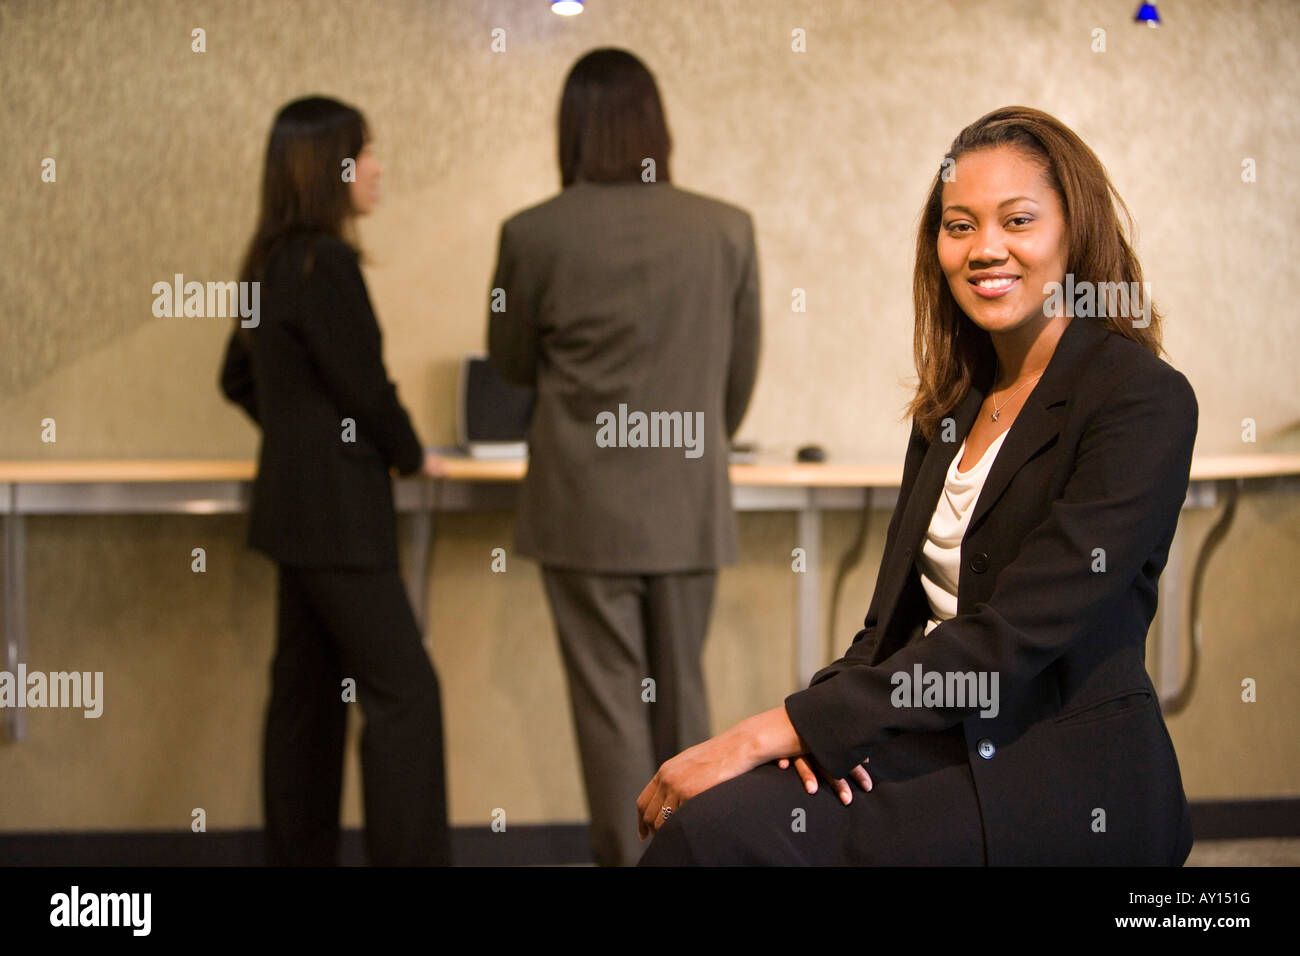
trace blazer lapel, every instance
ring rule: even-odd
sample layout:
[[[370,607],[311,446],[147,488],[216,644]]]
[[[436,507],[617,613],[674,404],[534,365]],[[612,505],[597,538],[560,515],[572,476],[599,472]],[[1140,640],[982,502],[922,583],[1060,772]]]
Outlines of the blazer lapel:
[[[976,416],[985,396],[984,388],[977,381],[949,416],[954,419],[953,440],[944,442],[942,424],[935,441],[931,442],[903,505],[904,509],[893,551],[886,555],[881,573],[886,574],[878,621],[880,635],[872,655],[873,665],[887,657],[906,642],[907,634],[902,631],[903,622],[894,621],[894,613],[909,577],[913,574],[922,538],[928,526],[945,480],[948,468]]]
[[[1059,434],[1062,409],[1089,354],[1108,334],[1099,320],[1077,316],[1067,325],[1040,380],[1028,396],[1002,444],[982,488],[966,531],[967,537],[992,508],[1018,470]],[[969,432],[988,391],[978,379],[949,416],[954,420],[953,441],[942,441],[942,432],[930,445],[906,501],[893,554],[889,555],[880,617],[881,637],[872,656],[875,664],[892,653],[906,637],[899,623],[891,620],[909,576],[919,572],[916,562],[951,464]]]
[[[943,440],[943,427],[929,447],[907,501],[896,544],[913,558],[919,553],[922,540],[928,527],[952,461],[973,424],[986,395],[984,388],[976,381],[950,416],[955,424],[951,431],[953,438],[949,441]]]
[[[1076,382],[1092,351],[1107,336],[1107,330],[1097,319],[1076,316],[1065,329],[1041,378],[1028,397],[1006,436],[981,489],[966,531],[967,538],[995,504],[1015,474],[1045,446],[1058,436],[1064,416],[1064,411]],[[931,512],[938,499],[937,494],[931,504]]]

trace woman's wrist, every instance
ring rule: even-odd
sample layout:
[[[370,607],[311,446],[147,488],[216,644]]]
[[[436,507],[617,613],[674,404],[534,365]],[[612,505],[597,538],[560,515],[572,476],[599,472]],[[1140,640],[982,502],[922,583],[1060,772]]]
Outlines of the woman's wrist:
[[[754,767],[772,760],[804,753],[806,748],[790,720],[783,705],[747,718],[734,726],[728,733],[736,736],[741,751],[750,767]]]

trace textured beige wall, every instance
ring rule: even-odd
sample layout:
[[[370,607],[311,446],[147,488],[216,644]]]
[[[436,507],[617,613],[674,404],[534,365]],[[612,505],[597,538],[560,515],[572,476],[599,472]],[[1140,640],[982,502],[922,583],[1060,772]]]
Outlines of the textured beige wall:
[[[151,317],[152,284],[177,272],[199,280],[232,278],[252,221],[260,157],[273,111],[296,95],[323,91],[360,105],[373,125],[387,170],[384,202],[362,231],[391,371],[426,443],[451,443],[456,359],[483,346],[486,293],[500,220],[557,189],[553,121],[564,72],[585,49],[610,44],[631,47],[657,72],[675,142],[673,179],[751,209],[759,231],[766,343],[758,393],[742,433],[782,455],[815,438],[841,460],[897,461],[905,447],[912,233],[930,174],[958,129],[996,106],[1023,102],[1057,114],[1098,151],[1140,224],[1138,247],[1167,323],[1168,359],[1190,377],[1201,403],[1198,455],[1297,448],[1300,343],[1285,284],[1295,275],[1300,7],[1292,2],[1164,4],[1160,31],[1134,26],[1128,0],[947,2],[592,0],[584,16],[562,21],[539,2],[78,2],[0,3],[0,192],[8,221],[0,281],[0,458],[249,457],[257,434],[215,390],[224,321]],[[0,829],[179,827],[202,805],[213,827],[259,824],[258,746],[273,633],[272,566],[242,548],[243,518],[49,517],[28,522],[30,668],[106,670],[106,712],[98,722],[55,711],[29,713],[29,741],[0,745]],[[488,572],[489,550],[511,543],[508,513],[442,518],[435,554],[429,636],[444,685],[453,822],[484,823],[495,806],[517,821],[578,820],[585,815],[559,659],[535,568],[521,559],[503,576]],[[1300,516],[1294,495],[1248,497],[1208,576],[1202,692],[1171,727],[1192,798],[1300,794],[1297,718]],[[789,515],[744,516],[740,565],[723,574],[707,660],[718,730],[792,690],[793,520]],[[888,515],[878,512],[868,555],[846,594],[836,651],[848,642],[870,594]],[[825,566],[851,539],[851,515],[827,518]],[[350,763],[344,816],[360,819],[356,767]],[[1213,517],[1186,515],[1186,543],[1199,542]],[[1260,679],[1260,702],[1238,702],[1241,677]],[[208,548],[208,574],[190,573],[188,552]],[[1242,445],[1242,418],[1258,422],[1260,444]],[[58,443],[40,442],[41,418],[57,419]],[[1242,158],[1257,160],[1258,183],[1240,182]],[[490,53],[492,28],[506,29],[507,53]],[[790,52],[791,29],[807,30],[807,53]],[[790,312],[793,288],[807,290],[808,313]],[[55,158],[58,182],[40,182],[40,161]],[[207,53],[190,52],[192,28],[206,30]],[[1106,29],[1108,52],[1091,52],[1093,28]]]

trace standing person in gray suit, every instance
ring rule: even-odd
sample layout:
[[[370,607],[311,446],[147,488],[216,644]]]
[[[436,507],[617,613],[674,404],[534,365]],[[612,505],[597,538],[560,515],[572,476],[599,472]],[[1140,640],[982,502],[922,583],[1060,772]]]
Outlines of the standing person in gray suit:
[[[760,337],[758,270],[752,219],[740,208],[674,187],[669,180],[670,141],[654,77],[636,57],[622,50],[600,48],[579,59],[566,79],[559,114],[559,153],[563,190],[554,198],[517,214],[503,224],[489,314],[489,356],[505,378],[538,389],[528,440],[530,459],[517,513],[516,550],[539,561],[565,664],[590,813],[593,854],[599,865],[635,865],[644,847],[638,839],[636,800],[645,780],[670,756],[710,735],[701,659],[719,566],[735,562],[735,525],[728,472],[729,441],[744,416],[755,383]]]

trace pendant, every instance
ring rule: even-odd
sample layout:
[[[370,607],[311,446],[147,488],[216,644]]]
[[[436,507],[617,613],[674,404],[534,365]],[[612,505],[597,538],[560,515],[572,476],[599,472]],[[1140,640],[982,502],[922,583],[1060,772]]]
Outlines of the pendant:
[[[995,410],[991,415],[991,420],[994,422],[998,422],[999,410]]]

